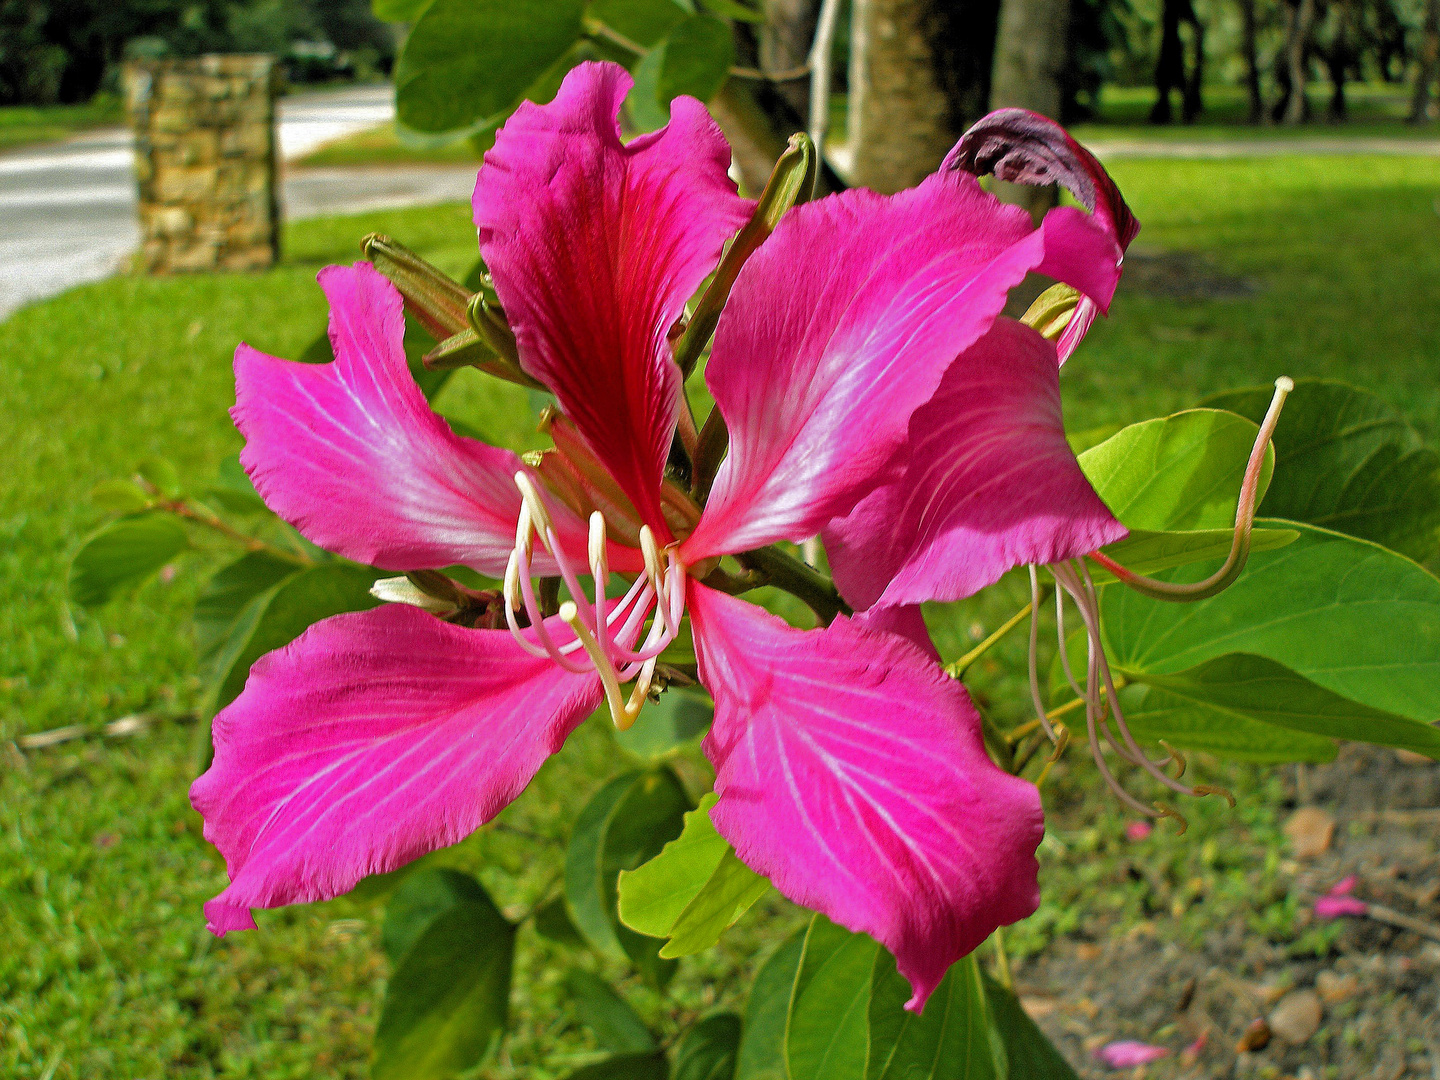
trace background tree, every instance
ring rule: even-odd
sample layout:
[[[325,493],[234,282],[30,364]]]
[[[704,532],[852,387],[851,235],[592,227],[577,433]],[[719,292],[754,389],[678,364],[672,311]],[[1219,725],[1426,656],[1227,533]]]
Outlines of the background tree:
[[[1202,110],[1202,94],[1204,47],[1203,27],[1190,0],[1164,0],[1160,48],[1155,70],[1155,84],[1157,98],[1150,115],[1150,123],[1167,124],[1172,120],[1171,92],[1178,89],[1182,97],[1181,115],[1185,123],[1192,123]],[[1191,61],[1187,68],[1184,43],[1181,34],[1181,24],[1190,25],[1192,32]]]
[[[1432,86],[1440,75],[1440,0],[1427,0],[1419,54],[1419,61],[1409,118],[1412,123],[1420,123],[1430,118],[1432,110],[1430,96]]]

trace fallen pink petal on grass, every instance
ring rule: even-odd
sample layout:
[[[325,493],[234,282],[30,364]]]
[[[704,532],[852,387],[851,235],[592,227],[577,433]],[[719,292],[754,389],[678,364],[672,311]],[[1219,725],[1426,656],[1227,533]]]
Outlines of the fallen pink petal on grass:
[[[1132,1040],[1124,1040],[1110,1043],[1099,1048],[1094,1052],[1094,1056],[1112,1069],[1121,1069],[1144,1065],[1168,1056],[1171,1052],[1168,1048]]]

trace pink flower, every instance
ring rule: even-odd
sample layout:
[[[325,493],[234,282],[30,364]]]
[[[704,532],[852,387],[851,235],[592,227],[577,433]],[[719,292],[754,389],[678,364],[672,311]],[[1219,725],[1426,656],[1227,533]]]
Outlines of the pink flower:
[[[1111,1042],[1095,1050],[1094,1056],[1112,1069],[1123,1069],[1147,1064],[1170,1055],[1170,1050],[1161,1046],[1146,1044],[1132,1040]]]
[[[1127,823],[1125,833],[1127,839],[1133,842],[1140,842],[1147,838],[1153,832],[1153,825],[1145,821],[1134,821]]]
[[[214,932],[254,927],[250,909],[335,897],[360,879],[461,839],[498,813],[602,700],[622,726],[639,713],[659,655],[690,615],[700,678],[717,703],[705,750],[717,769],[714,823],[744,861],[791,898],[887,945],[912,985],[917,1010],[954,960],[1036,907],[1041,813],[1036,789],[990,763],[965,689],[942,673],[913,602],[798,631],[758,607],[701,583],[722,556],[813,534],[857,505],[917,439],[912,414],[938,408],[949,426],[944,461],[981,482],[945,527],[968,529],[977,582],[1018,562],[1073,556],[1123,532],[1081,476],[1060,428],[1056,346],[999,314],[1009,289],[1034,269],[1074,282],[1103,306],[1114,287],[1120,250],[1110,217],[1060,209],[1035,230],[1023,212],[996,203],[964,169],[947,169],[892,199],[856,190],[795,208],[744,268],[720,323],[706,377],[730,432],[730,450],[703,509],[664,472],[683,392],[667,335],[751,208],[728,181],[729,147],[698,101],[677,99],[668,128],[622,145],[615,117],[631,80],[614,64],[583,64],[569,74],[553,104],[520,106],[485,159],[473,201],[481,248],[527,371],[556,394],[555,449],[536,463],[453,433],[428,407],[405,369],[401,297],[368,264],[323,270],[336,361],[313,367],[238,349],[236,423],[248,441],[241,460],[266,502],[313,541],[350,559],[397,571],[464,565],[505,581],[507,629],[468,629],[401,603],[325,620],[255,665],[243,694],[214,721],[215,763],[191,790],[232,881],[205,909]],[[561,575],[572,598],[543,618],[531,577]],[[604,598],[610,572],[634,577],[623,599]],[[927,509],[903,508],[924,526]]]
[[[1346,916],[1363,917],[1369,914],[1369,908],[1366,903],[1350,895],[1358,881],[1356,875],[1349,875],[1330,888],[1325,895],[1317,899],[1314,905],[1314,911],[1317,917],[1328,920]]]

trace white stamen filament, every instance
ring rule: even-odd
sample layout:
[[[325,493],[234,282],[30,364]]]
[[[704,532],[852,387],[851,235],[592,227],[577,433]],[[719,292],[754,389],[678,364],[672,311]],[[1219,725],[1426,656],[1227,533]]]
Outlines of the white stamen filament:
[[[526,653],[538,657],[548,657],[569,671],[581,673],[593,670],[599,675],[614,724],[623,731],[635,722],[651,689],[660,655],[677,636],[684,610],[686,569],[672,549],[663,552],[648,525],[639,532],[646,572],[636,578],[622,598],[612,603],[607,596],[609,570],[607,522],[598,510],[589,515],[587,562],[593,581],[593,603],[583,590],[571,560],[564,554],[542,489],[523,471],[514,478],[522,497],[515,548],[506,567],[504,590],[507,626]],[[536,538],[557,569],[570,595],[556,613],[575,636],[561,646],[552,636],[532,582],[534,545]],[[638,650],[625,644],[634,642],[651,613],[654,617]],[[521,628],[516,614],[523,609],[531,625]],[[627,698],[621,684],[636,680]]]

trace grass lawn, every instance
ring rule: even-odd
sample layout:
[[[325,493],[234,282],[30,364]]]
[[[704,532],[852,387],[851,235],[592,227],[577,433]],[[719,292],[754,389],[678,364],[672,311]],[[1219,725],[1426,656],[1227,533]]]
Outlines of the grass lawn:
[[[0,106],[0,151],[37,143],[55,141],[89,128],[124,123],[124,103],[118,96],[101,94],[85,104],[46,106]]]
[[[294,163],[299,166],[379,166],[403,163],[424,164],[441,164],[478,163],[480,158],[467,140],[434,146],[403,143],[397,138],[394,123],[388,123],[347,136],[326,144]]]
[[[1243,87],[1227,84],[1206,86],[1203,93],[1204,109],[1195,124],[1179,123],[1179,94],[1171,95],[1176,119],[1169,125],[1150,125],[1147,118],[1156,98],[1153,87],[1103,87],[1096,119],[1073,126],[1072,131],[1081,141],[1127,139],[1170,141],[1206,141],[1260,139],[1313,139],[1351,137],[1380,137],[1390,139],[1440,139],[1440,122],[1408,124],[1410,85],[1365,83],[1347,85],[1347,121],[1335,124],[1327,119],[1331,90],[1328,83],[1312,82],[1307,92],[1313,120],[1301,125],[1266,124],[1254,125],[1247,123],[1248,101]]]
[[[475,257],[467,207],[455,206],[306,221],[289,227],[286,264],[264,275],[167,279],[113,278],[20,311],[0,325],[0,430],[7,434],[6,468],[0,471],[0,943],[0,1075],[19,1078],[363,1076],[385,974],[375,909],[350,899],[260,915],[261,931],[214,940],[204,929],[199,904],[224,884],[223,868],[186,803],[194,729],[176,719],[157,722],[147,735],[22,753],[7,741],[20,734],[77,723],[97,725],[137,711],[178,718],[196,709],[193,643],[178,629],[212,559],[202,555],[93,618],[68,610],[63,594],[67,556],[95,518],[88,489],[156,453],[176,461],[183,477],[205,479],[240,443],[224,411],[234,398],[228,359],[239,338],[279,355],[298,355],[322,323],[324,306],[312,276],[323,263],[353,260],[359,235],[387,230],[458,275]],[[1136,249],[1197,252],[1216,270],[1255,287],[1238,299],[1181,301],[1127,289],[1062,377],[1072,428],[1158,415],[1219,389],[1291,375],[1340,376],[1374,389],[1407,411],[1432,441],[1440,434],[1440,318],[1433,284],[1440,279],[1440,160],[1297,158],[1214,162],[1122,161],[1113,170],[1145,226]],[[502,905],[516,915],[550,894],[572,814],[614,767],[614,745],[603,724],[587,724],[509,812],[444,858],[477,869]],[[1139,886],[1106,883],[1123,819],[1089,792],[1092,773],[1074,754],[1055,781],[1066,841],[1041,848],[1046,904],[1010,937],[1023,953],[1085,921],[1092,930],[1136,918]],[[1211,800],[1196,809],[1184,840],[1161,828],[1151,840],[1157,861],[1214,884],[1214,900],[1175,929],[1189,936],[1245,912],[1274,871],[1276,782],[1246,769],[1222,773],[1246,801],[1233,817]],[[518,1031],[490,1078],[546,1078],[568,1070],[591,1045],[559,1000],[560,964],[548,945],[522,938],[514,1002]],[[635,988],[636,1004],[660,1026],[737,997],[737,980],[797,916],[772,896],[773,923],[751,915],[716,950],[681,969],[673,1008]],[[440,396],[440,407],[497,436],[528,440],[525,394],[463,371]],[[941,650],[953,656],[1019,606],[1001,594],[935,614]],[[1003,717],[1024,714],[1016,680],[1019,642],[1009,641],[979,665],[973,689]],[[707,782],[702,766],[684,763],[687,781]],[[1288,934],[1281,906],[1265,932]],[[1235,858],[1214,860],[1213,837]]]

